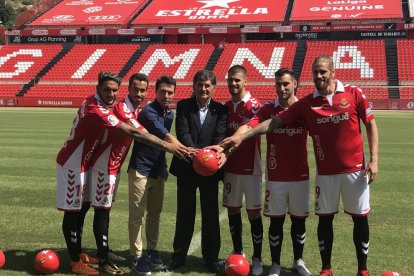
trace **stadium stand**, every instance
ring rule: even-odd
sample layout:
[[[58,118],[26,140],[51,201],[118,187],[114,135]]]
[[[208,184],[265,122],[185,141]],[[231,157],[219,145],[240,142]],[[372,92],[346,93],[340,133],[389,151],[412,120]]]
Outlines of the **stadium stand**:
[[[215,71],[218,83],[215,98],[220,101],[229,99],[226,81],[226,72],[233,64],[241,64],[248,69],[248,89],[263,101],[275,99],[274,72],[281,67],[291,67],[299,80],[297,92],[299,98],[314,90],[310,65],[317,55],[324,54],[334,57],[336,77],[345,83],[359,85],[374,107],[395,109],[399,102],[413,110],[414,102],[414,75],[413,71],[414,27],[412,23],[414,0],[378,1],[378,6],[366,1],[282,0],[276,8],[273,0],[248,1],[240,0],[224,3],[217,1],[198,1],[174,2],[162,0],[42,0],[33,7],[33,13],[27,12],[17,20],[24,29],[0,30],[0,34],[11,44],[0,47],[0,96],[15,99],[14,103],[23,103],[22,99],[52,99],[51,103],[60,98],[69,103],[71,99],[79,100],[94,92],[97,74],[101,71],[108,70],[118,73],[123,79],[120,97],[126,96],[128,79],[135,72],[145,72],[151,80],[147,100],[153,99],[155,79],[161,74],[172,75],[177,81],[176,101],[192,94],[192,78],[196,71],[203,68]],[[26,44],[35,42],[44,44]],[[0,104],[6,101],[0,98]]]
[[[386,65],[384,40],[365,40],[363,41],[307,41],[307,52],[301,75],[301,84],[312,84],[312,79],[311,64],[318,55],[325,54],[332,57],[334,61],[335,71],[336,77],[344,81],[359,85],[388,85]]]

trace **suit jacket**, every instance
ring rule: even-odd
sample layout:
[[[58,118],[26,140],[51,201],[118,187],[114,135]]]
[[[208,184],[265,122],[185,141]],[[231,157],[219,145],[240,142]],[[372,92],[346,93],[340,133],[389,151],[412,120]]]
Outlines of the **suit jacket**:
[[[182,100],[177,103],[176,116],[176,134],[177,138],[183,145],[200,149],[211,145],[215,145],[222,141],[225,137],[227,116],[228,111],[225,106],[211,99],[206,117],[203,125],[201,127],[199,112],[199,108],[195,96]],[[193,176],[202,177],[195,172],[191,164],[174,156],[171,163],[170,172],[177,177],[185,175],[191,177]],[[221,171],[210,177],[217,180],[222,179],[223,172]]]

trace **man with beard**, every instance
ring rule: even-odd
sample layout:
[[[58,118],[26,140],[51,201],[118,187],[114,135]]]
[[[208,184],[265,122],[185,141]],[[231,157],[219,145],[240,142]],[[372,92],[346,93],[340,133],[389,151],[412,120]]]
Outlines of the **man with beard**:
[[[105,143],[105,135],[106,131],[116,130],[132,138],[172,153],[181,159],[195,152],[179,143],[171,143],[163,141],[156,137],[123,122],[116,117],[112,110],[118,94],[121,80],[116,74],[109,72],[101,72],[98,77],[98,82],[95,95],[86,98],[76,115],[69,137],[59,152],[56,159],[57,201],[57,209],[64,211],[62,228],[71,262],[71,271],[76,274],[91,275],[99,275],[99,271],[88,265],[89,257],[82,254],[81,237],[85,216],[90,206],[87,202],[92,199],[92,205],[103,206],[107,207],[106,203],[111,203],[115,186],[115,183],[105,183],[104,187],[90,187],[89,199],[83,192],[87,184],[93,186],[87,181],[93,155],[100,144]],[[98,250],[99,265],[102,271],[112,274],[120,274],[116,268],[110,272],[105,268],[112,267],[108,254],[109,250],[107,238],[108,234],[109,208],[95,208],[94,221],[94,233]],[[101,196],[102,188],[106,196]]]
[[[229,222],[229,226],[233,244],[233,254],[239,254],[244,255],[243,251],[242,236],[242,225],[241,208],[243,204],[243,195],[245,198],[247,215],[251,226],[250,232],[253,244],[253,248],[252,267],[251,271],[252,275],[263,275],[263,269],[261,260],[263,231],[263,225],[261,215],[261,198],[262,169],[260,145],[261,141],[260,136],[246,141],[245,141],[237,152],[229,157],[224,167],[223,206],[227,208]],[[227,77],[227,84],[231,99],[225,103],[228,110],[226,137],[234,134],[238,127],[249,122],[252,117],[258,112],[261,106],[260,102],[246,89],[247,79],[247,70],[242,65],[234,65],[228,70]]]
[[[369,236],[368,215],[370,210],[369,197],[369,184],[376,179],[378,171],[378,132],[373,113],[362,91],[356,86],[344,85],[338,80],[334,79],[335,72],[332,58],[322,55],[316,58],[312,65],[312,74],[316,90],[293,105],[286,112],[265,121],[246,132],[225,139],[221,144],[230,153],[239,147],[243,140],[270,132],[300,120],[304,120],[312,137],[317,168],[317,173],[315,183],[315,212],[319,216],[318,231],[319,248],[322,261],[322,269],[319,276],[333,276],[331,265],[331,257],[333,241],[333,219],[339,208],[339,202],[341,195],[345,212],[351,215],[354,224],[353,233],[353,239],[356,251],[358,266],[357,276],[368,276],[367,259],[369,247]],[[360,120],[365,125],[370,155],[369,162],[365,162],[363,146],[363,139],[360,129]]]

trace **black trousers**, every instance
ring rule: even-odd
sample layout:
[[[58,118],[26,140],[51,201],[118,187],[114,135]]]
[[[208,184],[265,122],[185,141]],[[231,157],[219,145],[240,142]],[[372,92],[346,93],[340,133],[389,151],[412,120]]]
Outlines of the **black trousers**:
[[[190,245],[194,230],[196,211],[196,196],[197,188],[199,188],[202,220],[201,239],[202,254],[205,262],[211,264],[217,262],[220,248],[220,230],[219,219],[218,196],[218,180],[208,177],[192,177],[188,176],[184,177],[180,176],[177,179],[177,207],[175,235],[173,244],[174,252],[172,258],[173,262],[181,264],[185,263],[186,258]]]

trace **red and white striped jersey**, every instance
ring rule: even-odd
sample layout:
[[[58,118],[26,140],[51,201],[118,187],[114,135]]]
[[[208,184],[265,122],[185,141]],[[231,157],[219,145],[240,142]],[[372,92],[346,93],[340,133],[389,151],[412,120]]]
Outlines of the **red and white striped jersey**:
[[[258,137],[244,141],[237,151],[229,157],[224,167],[224,171],[229,173],[247,175],[258,174],[262,174],[261,156],[260,149],[261,139]],[[260,101],[251,96],[250,92],[248,92],[238,104],[231,101],[231,100],[225,103],[228,109],[226,137],[233,135],[240,126],[249,122],[252,117],[258,112],[261,106]]]
[[[92,158],[91,165],[92,167],[101,172],[105,172],[112,175],[118,174],[126,157],[133,139],[126,135],[118,132],[116,129],[106,129],[101,142],[94,154]],[[138,123],[137,119],[138,113],[138,108],[135,110],[130,100],[128,97],[117,103],[113,110],[113,112],[119,120],[138,129],[144,129],[142,125]]]
[[[272,132],[266,134],[267,143],[266,170],[266,179],[269,181],[299,181],[309,179],[309,171],[307,159],[307,148],[306,148],[308,132],[305,125],[303,122],[293,122],[290,126],[283,128],[277,128]],[[264,105],[256,115],[248,124],[252,127],[256,126],[260,123],[272,117],[283,113],[287,110],[281,106],[278,100]]]
[[[355,86],[344,86],[340,81],[336,80],[337,86],[336,92],[325,97],[316,91],[301,99],[286,111],[278,116],[288,125],[290,125],[298,120],[305,120],[313,140],[315,156],[317,166],[318,174],[323,175],[329,175],[347,173],[365,169],[365,162],[363,148],[363,140],[360,128],[360,119],[363,123],[367,123],[374,118],[371,108],[361,90]]]
[[[84,172],[88,170],[90,166],[90,162],[94,153],[104,134],[104,130],[119,127],[122,123],[104,103],[97,93],[85,99],[78,111],[74,119],[72,128],[69,136],[57,156],[56,162],[62,166],[75,172]]]

